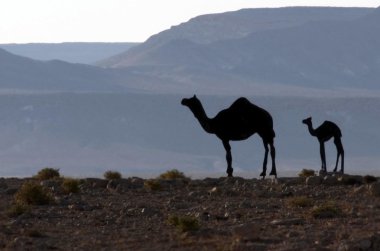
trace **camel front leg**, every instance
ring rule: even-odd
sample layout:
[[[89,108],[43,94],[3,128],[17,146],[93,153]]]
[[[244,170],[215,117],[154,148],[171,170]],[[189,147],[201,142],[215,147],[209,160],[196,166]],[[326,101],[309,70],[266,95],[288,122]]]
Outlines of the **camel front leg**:
[[[335,146],[336,144],[337,152],[337,160],[336,165],[334,171],[335,173],[337,170],[339,155],[341,158],[341,169],[340,171],[343,175],[344,171],[344,151],[342,143],[340,139],[341,138],[338,138],[334,140]]]
[[[263,164],[263,169],[261,174],[259,175],[263,177],[261,178],[264,179],[266,175],[267,164],[268,152],[269,152],[268,143],[265,141],[263,141],[265,150],[265,152]]]
[[[320,141],[320,154],[322,165],[321,170],[326,172],[327,171],[326,166],[326,160],[325,151],[324,142]]]
[[[232,177],[233,175],[232,160],[231,147],[229,143],[229,141],[223,141],[223,145],[226,151],[227,170],[228,177]]]

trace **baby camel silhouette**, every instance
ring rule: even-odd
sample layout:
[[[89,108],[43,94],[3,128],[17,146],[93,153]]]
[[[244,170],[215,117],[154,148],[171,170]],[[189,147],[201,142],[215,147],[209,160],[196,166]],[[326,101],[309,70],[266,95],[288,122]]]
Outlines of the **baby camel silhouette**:
[[[260,175],[264,179],[266,175],[266,170],[269,147],[272,161],[272,168],[270,175],[277,177],[275,161],[275,152],[274,141],[275,133],[273,129],[273,121],[271,115],[263,109],[251,103],[245,98],[242,97],[238,99],[228,108],[219,112],[214,118],[208,118],[202,105],[198,98],[195,95],[191,98],[184,98],[181,103],[182,105],[187,106],[198,120],[204,130],[209,133],[214,134],[221,140],[226,151],[227,171],[228,176],[232,177],[233,172],[232,163],[231,147],[229,141],[231,140],[235,141],[244,140],[257,132],[262,139],[265,149],[265,153],[262,173]]]
[[[330,121],[325,121],[317,128],[313,130],[312,122],[312,118],[310,117],[301,121],[308,126],[308,129],[311,135],[317,137],[320,145],[320,153],[322,164],[321,170],[326,172],[326,159],[324,143],[334,137],[334,143],[337,149],[337,158],[335,167],[333,171],[336,173],[339,160],[339,156],[341,156],[341,168],[340,172],[344,174],[344,151],[341,139],[342,136],[341,131],[338,126],[334,123]]]

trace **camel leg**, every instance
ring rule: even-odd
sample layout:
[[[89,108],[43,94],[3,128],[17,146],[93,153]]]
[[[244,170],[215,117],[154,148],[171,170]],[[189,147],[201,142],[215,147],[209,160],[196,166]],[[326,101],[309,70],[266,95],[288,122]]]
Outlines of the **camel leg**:
[[[234,175],[232,175],[233,173],[232,162],[231,145],[230,147],[229,141],[223,141],[223,145],[226,151],[227,170],[228,177],[232,177]]]
[[[339,161],[340,152],[337,150],[337,155],[335,168],[334,168],[333,172],[336,172],[337,170],[337,168]]]
[[[343,175],[344,171],[344,151],[342,148],[341,157],[341,169],[340,171]]]
[[[336,144],[337,152],[338,153],[337,156],[336,168],[335,166],[334,172],[338,171],[337,170],[338,162],[338,158],[340,155],[341,159],[341,168],[340,172],[343,173],[344,173],[344,151],[342,143],[340,139],[341,138],[338,138],[334,140],[335,146]]]
[[[325,171],[325,172],[327,171],[326,166],[326,160],[325,151],[324,142],[320,141],[320,153],[322,165],[321,170]]]
[[[276,179],[277,177],[276,166],[275,161],[275,157],[276,153],[275,148],[273,142],[271,142],[270,145],[270,150],[272,162],[272,171],[271,169],[270,175],[274,175]]]
[[[261,174],[259,175],[264,179],[266,175],[267,164],[268,152],[269,152],[268,143],[264,140],[263,140],[265,151],[264,159],[263,164],[263,170]]]

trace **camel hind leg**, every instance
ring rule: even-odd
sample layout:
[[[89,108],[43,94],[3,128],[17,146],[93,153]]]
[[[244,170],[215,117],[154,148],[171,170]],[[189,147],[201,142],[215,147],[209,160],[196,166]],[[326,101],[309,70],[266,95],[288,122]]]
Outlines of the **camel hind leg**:
[[[229,143],[229,141],[223,141],[223,145],[226,151],[227,170],[226,172],[228,175],[228,177],[232,177],[233,175],[232,160],[231,147]]]
[[[344,173],[344,151],[342,143],[340,137],[334,139],[334,144],[336,145],[337,151],[337,156],[336,165],[334,171],[335,173],[337,170],[339,159],[339,155],[341,159],[341,168],[340,172],[343,173]]]
[[[263,170],[261,174],[259,175],[263,177],[263,179],[264,179],[266,175],[267,166],[267,162],[269,150],[269,148],[270,146],[270,151],[272,163],[272,167],[271,171],[269,175],[274,175],[277,179],[277,175],[275,161],[275,156],[276,154],[274,145],[273,140],[267,140],[263,139],[264,149],[265,147],[265,152],[263,164]],[[269,147],[268,146],[269,144]]]
[[[276,151],[274,145],[274,144],[272,141],[270,144],[270,149],[272,164],[272,169],[269,175],[274,175],[276,179],[277,177],[276,167],[275,160]]]
[[[327,171],[326,166],[326,158],[325,151],[324,142],[320,141],[319,144],[320,142],[320,155],[322,164],[321,169],[321,170],[325,172]]]
[[[267,165],[268,154],[269,152],[268,144],[264,139],[263,142],[265,150],[263,165],[263,169],[261,174],[259,175],[263,177],[261,178],[264,179],[266,175]]]

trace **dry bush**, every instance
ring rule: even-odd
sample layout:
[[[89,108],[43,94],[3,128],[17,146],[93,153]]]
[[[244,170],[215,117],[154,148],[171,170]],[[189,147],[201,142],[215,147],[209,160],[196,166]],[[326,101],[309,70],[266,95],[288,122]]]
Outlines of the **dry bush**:
[[[168,220],[168,223],[176,227],[179,231],[183,232],[196,231],[200,229],[200,225],[198,220],[196,218],[188,216],[170,216]]]
[[[323,204],[313,208],[311,212],[312,216],[315,218],[333,218],[338,217],[343,215],[343,211],[342,210],[335,202],[329,201]]]
[[[144,182],[144,188],[151,191],[158,191],[162,190],[162,186],[160,182],[157,180],[153,179],[149,179]]]
[[[303,207],[301,208],[313,206],[314,203],[312,199],[305,196],[298,196],[289,199],[289,204],[294,207]]]
[[[59,169],[56,169],[47,167],[42,169],[33,177],[39,180],[46,180],[55,178],[59,178],[60,176]]]
[[[103,176],[104,176],[104,178],[108,180],[112,180],[121,179],[122,177],[122,176],[119,172],[115,171],[106,171]]]
[[[47,189],[37,183],[32,181],[29,181],[24,183],[16,193],[14,199],[15,197],[15,200],[16,204],[33,205],[43,205],[48,204],[53,201],[52,195],[50,193]]]
[[[173,170],[166,171],[166,172],[161,174],[159,177],[161,179],[169,180],[178,179],[188,179],[184,174],[184,173],[179,171],[176,169],[171,169]]]
[[[377,178],[373,176],[369,175],[365,175],[363,178],[364,183],[368,184],[372,183],[377,182]]]
[[[16,217],[21,215],[30,211],[30,207],[28,205],[17,203],[16,203],[12,205],[11,206],[7,211],[7,215],[10,217]]]
[[[304,177],[306,178],[311,176],[315,176],[315,171],[310,169],[301,169],[303,170],[299,173],[298,174],[299,177]]]
[[[70,193],[78,193],[80,189],[79,188],[79,181],[77,179],[69,178],[64,178],[62,184],[62,188],[64,192],[69,194]]]

